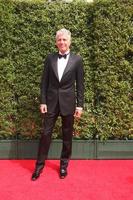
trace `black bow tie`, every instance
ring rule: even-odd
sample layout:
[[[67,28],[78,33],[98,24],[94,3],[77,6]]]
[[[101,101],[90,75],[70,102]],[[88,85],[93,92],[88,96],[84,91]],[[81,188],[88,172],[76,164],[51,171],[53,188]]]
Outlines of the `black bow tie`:
[[[61,58],[65,58],[65,60],[68,54],[65,54],[61,55],[63,54],[58,54],[59,60]]]

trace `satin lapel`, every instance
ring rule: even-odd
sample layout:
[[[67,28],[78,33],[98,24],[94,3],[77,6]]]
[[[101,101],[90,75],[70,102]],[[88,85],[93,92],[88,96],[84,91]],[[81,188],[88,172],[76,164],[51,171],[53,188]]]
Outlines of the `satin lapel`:
[[[58,54],[56,53],[53,58],[52,63],[52,67],[55,74],[57,78],[58,80],[59,78],[58,77],[57,64]]]
[[[71,53],[70,54],[68,61],[68,62],[64,71],[62,78],[63,78],[63,77],[70,69],[72,65],[73,61],[72,57],[73,57]]]

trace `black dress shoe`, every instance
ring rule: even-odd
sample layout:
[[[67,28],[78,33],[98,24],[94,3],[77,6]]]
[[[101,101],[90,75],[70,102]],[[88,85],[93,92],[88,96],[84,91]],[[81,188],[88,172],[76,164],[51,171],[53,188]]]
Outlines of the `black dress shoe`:
[[[44,170],[42,169],[38,169],[40,170],[36,169],[33,173],[31,179],[33,181],[37,180],[42,172]]]
[[[60,178],[63,179],[67,176],[67,169],[65,169],[61,168],[60,171]]]

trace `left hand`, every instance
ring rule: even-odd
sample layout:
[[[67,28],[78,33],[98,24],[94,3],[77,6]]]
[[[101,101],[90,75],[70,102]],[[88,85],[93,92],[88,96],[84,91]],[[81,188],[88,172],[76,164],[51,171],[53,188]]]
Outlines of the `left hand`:
[[[76,119],[80,119],[83,112],[82,110],[76,109],[74,115],[74,116]]]

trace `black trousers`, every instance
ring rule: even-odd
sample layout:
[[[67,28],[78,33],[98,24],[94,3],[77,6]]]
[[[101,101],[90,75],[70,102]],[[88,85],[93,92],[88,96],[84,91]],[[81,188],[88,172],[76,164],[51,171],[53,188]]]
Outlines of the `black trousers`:
[[[55,113],[45,113],[44,120],[44,124],[43,129],[40,140],[39,145],[38,154],[36,163],[36,167],[40,167],[45,165],[45,161],[47,158],[51,141],[52,132],[56,121],[59,115],[59,112]],[[60,160],[60,164],[61,168],[66,168],[68,165],[69,160],[71,155],[72,149],[72,137],[74,120],[74,116],[72,115],[64,116],[60,114],[62,121],[62,141],[63,139],[61,155]]]

